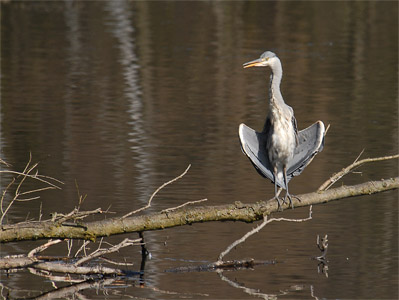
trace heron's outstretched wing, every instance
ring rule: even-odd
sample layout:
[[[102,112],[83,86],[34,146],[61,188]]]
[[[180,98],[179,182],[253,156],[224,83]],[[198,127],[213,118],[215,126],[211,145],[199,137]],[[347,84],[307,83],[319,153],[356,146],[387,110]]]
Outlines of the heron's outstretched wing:
[[[312,161],[314,157],[317,153],[321,152],[324,146],[324,138],[325,128],[323,122],[318,121],[307,128],[299,131],[298,136],[298,144],[295,150],[294,155],[292,159],[288,164],[287,169],[287,178],[289,181],[292,177],[300,175],[307,165]]]
[[[312,160],[317,153],[322,151],[324,144],[324,125],[320,120],[304,130],[299,131],[298,136],[298,144],[295,150],[294,156],[287,166],[287,184],[292,178],[292,177],[300,175],[304,169]],[[266,123],[262,132],[257,132],[244,124],[239,125],[239,135],[242,151],[250,160],[253,165],[260,175],[269,179],[274,183],[273,169],[269,160],[266,147],[267,138],[270,124]],[[283,181],[277,179],[277,185],[285,189],[287,189]]]
[[[266,148],[267,137],[268,131],[266,127],[267,123],[266,122],[263,132],[257,132],[244,124],[240,124],[239,129],[239,137],[242,151],[249,159],[253,165],[260,175],[269,179],[274,183],[273,169],[269,160]],[[278,179],[277,184],[282,187],[285,188],[284,182],[280,182]]]

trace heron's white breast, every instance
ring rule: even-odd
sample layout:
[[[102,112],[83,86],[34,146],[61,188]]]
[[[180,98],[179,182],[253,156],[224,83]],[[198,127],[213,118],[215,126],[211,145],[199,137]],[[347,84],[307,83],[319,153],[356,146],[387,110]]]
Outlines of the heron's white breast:
[[[272,164],[280,169],[281,168],[288,163],[288,162],[293,156],[296,144],[295,132],[290,116],[289,120],[283,117],[278,120],[274,120],[272,135],[270,137],[268,143],[268,150],[269,158]]]

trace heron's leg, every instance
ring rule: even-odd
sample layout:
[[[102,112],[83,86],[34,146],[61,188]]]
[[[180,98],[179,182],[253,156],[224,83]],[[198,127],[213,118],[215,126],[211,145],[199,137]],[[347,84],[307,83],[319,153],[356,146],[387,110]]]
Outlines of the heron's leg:
[[[284,181],[286,188],[286,195],[284,199],[285,204],[286,202],[287,196],[290,202],[290,204],[293,210],[294,206],[292,200],[292,198],[290,194],[289,193],[287,178],[286,172],[286,168],[284,165],[283,170]]]
[[[277,173],[277,167],[275,167],[274,170],[273,174],[274,178],[275,192],[275,197],[278,203],[278,211],[283,210],[281,204],[280,200],[278,196],[277,187],[276,179]]]

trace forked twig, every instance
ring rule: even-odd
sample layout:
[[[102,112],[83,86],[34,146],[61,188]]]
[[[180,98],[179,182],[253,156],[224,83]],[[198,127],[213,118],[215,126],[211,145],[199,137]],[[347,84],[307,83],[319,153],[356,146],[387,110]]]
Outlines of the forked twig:
[[[47,176],[39,175],[37,169],[34,174],[33,171],[38,167],[38,163],[31,165],[32,160],[32,156],[30,152],[29,159],[22,172],[13,171],[9,170],[0,170],[0,173],[6,174],[17,175],[17,176],[13,178],[3,191],[1,196],[0,203],[0,212],[1,210],[0,224],[2,225],[5,217],[7,213],[16,201],[29,201],[38,199],[41,196],[34,196],[27,198],[21,199],[20,196],[25,195],[36,193],[51,189],[62,189],[56,184],[63,184],[62,182],[54,178]],[[39,188],[27,191],[22,192],[21,188],[26,179],[30,178],[48,185],[45,187]],[[16,183],[16,188],[14,194],[11,198],[6,207],[4,207],[4,203],[5,197],[9,190]],[[52,183],[52,181],[56,183]],[[9,166],[8,164],[5,165]]]
[[[163,188],[168,185],[172,183],[181,178],[187,173],[191,166],[191,164],[189,164],[185,171],[181,174],[173,179],[163,184],[155,190],[155,191],[151,196],[146,206],[140,208],[125,215],[120,218],[123,219],[146,209],[150,207],[151,207],[151,203],[156,194]]]
[[[277,218],[273,218],[269,220],[268,221],[267,216],[265,216],[263,222],[259,225],[248,232],[241,238],[235,241],[229,246],[228,245],[227,249],[220,254],[216,263],[218,264],[223,263],[223,257],[227,254],[235,247],[239,244],[243,242],[249,237],[258,232],[265,226],[270,223],[274,221],[278,221],[297,222],[303,222],[312,219],[312,205],[310,205],[309,210],[309,215],[307,218],[303,219],[297,219]]]
[[[372,158],[362,159],[363,160],[358,160],[362,154],[364,150],[363,150],[351,165],[348,166],[332,176],[326,181],[318,188],[318,191],[324,191],[328,189],[336,182],[351,171],[352,170],[366,163],[386,160],[399,158],[399,154],[388,156]]]

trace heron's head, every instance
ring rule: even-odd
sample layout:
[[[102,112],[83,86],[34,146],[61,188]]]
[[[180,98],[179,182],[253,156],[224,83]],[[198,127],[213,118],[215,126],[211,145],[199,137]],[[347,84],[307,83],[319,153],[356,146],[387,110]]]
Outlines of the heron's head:
[[[264,67],[268,66],[272,67],[275,62],[279,60],[275,53],[274,53],[270,51],[266,51],[257,59],[243,64],[243,68],[256,67]]]

